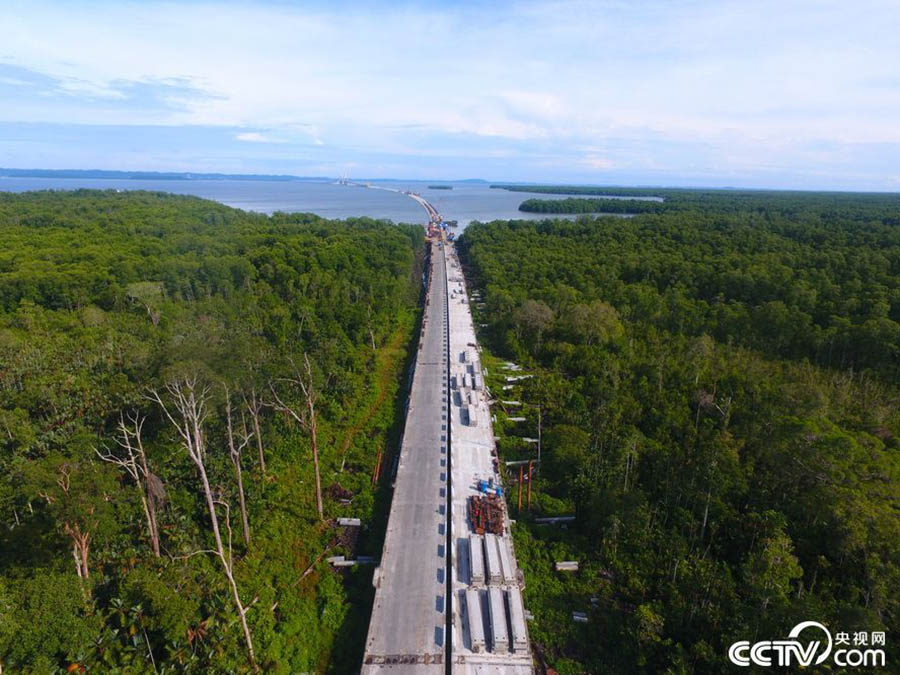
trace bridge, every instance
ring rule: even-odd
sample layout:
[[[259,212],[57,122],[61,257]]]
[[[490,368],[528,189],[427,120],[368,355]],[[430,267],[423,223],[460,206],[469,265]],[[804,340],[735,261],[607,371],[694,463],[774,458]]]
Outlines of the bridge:
[[[508,517],[503,500],[484,493],[502,490],[488,399],[462,270],[453,245],[442,235],[430,239],[425,308],[394,484],[394,491],[380,566],[372,576],[376,590],[361,670],[364,675],[386,674],[489,673],[500,675],[522,675],[534,673],[521,590],[525,582],[517,566]],[[404,193],[424,206],[431,224],[442,222],[439,212],[417,193]]]
[[[422,205],[429,215],[429,221],[431,224],[438,225],[442,222],[441,216],[435,207],[426,200],[416,193],[410,192],[406,192],[407,195]]]
[[[417,193],[384,186],[377,186],[370,183],[359,183],[351,181],[343,176],[336,184],[357,187],[362,187],[387,191],[405,195],[417,201],[426,211],[429,217],[429,224],[438,225],[442,222],[442,217],[435,207]]]

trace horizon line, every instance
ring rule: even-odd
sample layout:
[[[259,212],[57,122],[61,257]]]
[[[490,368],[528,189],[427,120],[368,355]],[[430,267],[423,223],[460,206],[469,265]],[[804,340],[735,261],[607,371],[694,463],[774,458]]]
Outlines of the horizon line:
[[[351,178],[344,176],[304,176],[293,174],[263,173],[233,173],[202,171],[169,171],[134,169],[64,169],[0,167],[0,178],[53,178],[52,174],[108,174],[95,176],[57,175],[61,179],[92,178],[96,180],[111,180],[120,177],[127,180],[155,179],[164,180],[199,180],[224,179],[252,181],[265,180],[276,182],[304,181],[308,182],[348,180],[368,182],[455,183],[482,183],[504,187],[527,186],[610,188],[660,190],[693,190],[767,192],[829,193],[866,194],[900,194],[900,190],[833,189],[825,188],[819,189],[771,187],[719,186],[689,186],[683,185],[568,182],[487,180],[483,178],[432,179],[424,178]]]

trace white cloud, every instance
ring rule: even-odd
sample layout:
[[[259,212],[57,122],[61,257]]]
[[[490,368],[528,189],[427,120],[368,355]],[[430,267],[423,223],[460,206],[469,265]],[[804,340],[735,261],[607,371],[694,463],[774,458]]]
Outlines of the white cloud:
[[[273,140],[261,133],[257,132],[244,132],[236,134],[235,138],[240,141],[263,143],[275,142]]]
[[[580,160],[581,164],[592,169],[601,170],[607,170],[611,169],[616,165],[610,159],[602,157],[587,157]]]
[[[801,146],[811,143],[875,144],[900,143],[900,46],[892,31],[900,21],[900,5],[892,0],[861,0],[851,5],[835,0],[686,0],[533,2],[491,5],[325,4],[176,2],[28,2],[11,0],[0,11],[5,53],[13,55],[16,64],[56,78],[76,102],[38,104],[9,97],[0,108],[0,120],[120,124],[208,125],[268,130],[240,132],[236,139],[253,143],[281,141],[415,155],[422,133],[451,152],[459,135],[483,138],[480,150],[488,157],[500,140],[517,144],[520,157],[538,151],[589,169],[677,167],[703,163],[711,168],[755,167],[763,149],[779,165],[814,161]],[[124,92],[117,82],[172,82],[188,83],[190,89],[167,110],[116,107]],[[653,143],[678,144],[683,156],[652,151]],[[575,151],[584,145],[601,148],[596,156]]]

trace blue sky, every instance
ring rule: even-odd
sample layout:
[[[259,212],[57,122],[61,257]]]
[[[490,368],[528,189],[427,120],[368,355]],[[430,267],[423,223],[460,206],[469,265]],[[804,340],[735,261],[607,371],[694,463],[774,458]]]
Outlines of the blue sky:
[[[489,179],[596,183],[900,190],[900,3],[895,0],[595,0],[591,2],[156,2],[3,1],[0,17],[0,166],[244,172],[444,179],[478,177]]]

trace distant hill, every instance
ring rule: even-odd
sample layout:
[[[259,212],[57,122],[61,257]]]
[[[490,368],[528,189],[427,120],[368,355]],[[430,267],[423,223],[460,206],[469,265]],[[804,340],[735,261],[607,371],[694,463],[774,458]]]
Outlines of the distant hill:
[[[20,169],[0,168],[0,176],[5,177],[28,178],[55,178],[161,180],[243,180],[266,181],[325,181],[334,179],[327,177],[301,177],[289,175],[243,174],[137,171],[57,169]]]
[[[289,181],[312,182],[333,181],[336,177],[320,176],[308,176],[257,174],[237,174],[215,173],[136,171],[130,171],[87,169],[32,169],[0,168],[0,177],[31,178],[61,178],[143,180],[216,180]],[[421,180],[386,178],[363,179],[354,179],[363,182],[427,182]],[[470,184],[486,183],[487,181],[475,178],[449,182]]]

